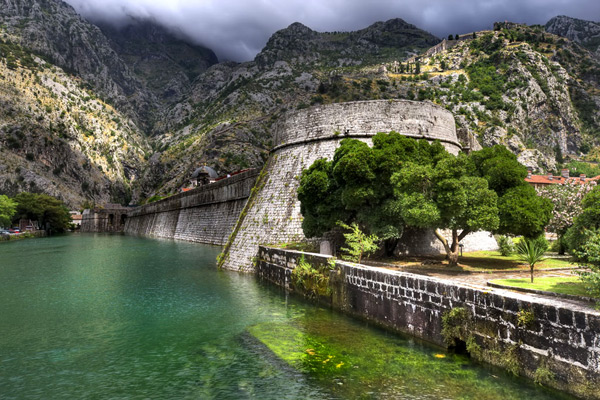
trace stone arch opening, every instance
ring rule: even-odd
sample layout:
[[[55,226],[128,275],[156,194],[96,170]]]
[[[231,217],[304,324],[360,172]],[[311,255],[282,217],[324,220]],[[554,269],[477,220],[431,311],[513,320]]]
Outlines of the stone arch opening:
[[[109,214],[108,218],[108,222],[109,226],[115,225],[114,224],[114,214]]]

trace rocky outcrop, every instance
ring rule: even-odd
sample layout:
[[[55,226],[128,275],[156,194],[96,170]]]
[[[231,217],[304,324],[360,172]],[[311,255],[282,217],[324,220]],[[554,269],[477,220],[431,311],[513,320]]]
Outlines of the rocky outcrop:
[[[591,52],[594,53],[597,58],[600,58],[600,23],[573,18],[566,16],[557,16],[548,21],[545,26],[546,31],[555,35],[567,38],[572,41],[580,44]]]
[[[406,92],[444,105],[456,114],[458,136],[466,146],[473,149],[500,144],[507,146],[526,165],[538,171],[553,171],[556,167],[556,159],[566,155],[580,157],[583,143],[595,142],[595,133],[600,125],[597,116],[599,106],[592,100],[599,84],[579,69],[578,62],[589,63],[592,71],[600,71],[600,64],[577,45],[543,32],[540,28],[508,23],[496,24],[497,31],[479,32],[474,36],[467,37],[449,49],[415,59],[427,75],[413,76],[418,83],[403,83]]]
[[[114,104],[143,126],[147,126],[156,107],[156,103],[110,45],[107,39],[97,27],[78,15],[72,7],[62,1],[52,0],[1,0],[0,5],[0,19],[3,24],[3,30],[21,45],[44,57],[52,63],[77,76],[90,84],[95,93]]]

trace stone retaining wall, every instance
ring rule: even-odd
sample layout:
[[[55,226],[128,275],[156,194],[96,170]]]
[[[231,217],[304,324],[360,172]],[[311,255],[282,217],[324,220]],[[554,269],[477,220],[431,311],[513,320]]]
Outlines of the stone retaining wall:
[[[455,282],[402,272],[336,261],[337,270],[329,273],[332,297],[327,299],[335,308],[394,330],[411,334],[445,347],[442,331],[442,316],[454,309],[464,309],[469,317],[458,325],[458,339],[467,341],[472,357],[503,367],[528,377],[542,379],[543,383],[588,399],[600,399],[600,313],[588,307],[574,305],[560,300],[526,295],[498,289],[486,289],[466,286]],[[256,271],[258,276],[279,286],[294,290],[291,275],[301,256],[317,268],[328,263],[327,256],[260,246]]]
[[[139,207],[128,212],[124,232],[128,234],[177,239],[210,244],[221,245],[225,244],[244,206],[258,175],[258,170],[250,170],[216,182],[149,204]]]

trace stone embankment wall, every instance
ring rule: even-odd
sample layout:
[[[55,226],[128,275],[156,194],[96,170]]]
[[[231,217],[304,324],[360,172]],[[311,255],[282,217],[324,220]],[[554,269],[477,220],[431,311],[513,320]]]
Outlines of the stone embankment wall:
[[[348,137],[361,139],[371,144],[370,138],[379,132],[395,131],[410,137],[431,140],[440,140],[447,150],[456,155],[461,149],[456,135],[454,118],[450,112],[431,103],[400,100],[380,100],[342,103],[319,106],[290,113],[276,124],[274,130],[275,146],[261,176],[257,181],[256,190],[234,229],[231,242],[227,243],[219,266],[234,270],[253,270],[252,258],[256,256],[259,244],[299,241],[305,238],[301,227],[302,219],[297,193],[301,172],[319,158],[331,158],[342,140]]]
[[[190,190],[150,204],[145,205],[129,211],[125,223],[124,232],[129,234],[177,239],[210,244],[221,245],[225,244],[229,235],[243,208],[254,184],[258,174],[258,170],[250,170],[216,182]]]
[[[600,313],[588,307],[577,307],[559,300],[525,295],[503,290],[470,287],[451,281],[343,262],[335,260],[336,269],[328,274],[332,295],[328,300],[337,309],[397,331],[408,333],[445,347],[442,331],[442,317],[452,310],[466,310],[467,318],[453,320],[457,340],[465,340],[473,358],[491,363],[586,399],[600,399]],[[264,247],[260,246],[257,262],[257,276],[282,287],[295,289],[291,277],[302,255],[306,261],[317,268],[328,264],[328,256]]]

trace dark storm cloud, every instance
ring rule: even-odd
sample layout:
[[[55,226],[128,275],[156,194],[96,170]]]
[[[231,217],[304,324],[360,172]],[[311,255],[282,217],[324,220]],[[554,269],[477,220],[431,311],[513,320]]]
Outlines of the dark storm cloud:
[[[83,15],[92,20],[112,21],[116,24],[123,24],[132,18],[140,19],[149,18],[214,50],[220,58],[241,61],[252,59],[274,32],[298,21],[318,31],[341,31],[361,29],[375,22],[395,18],[400,18],[440,37],[445,37],[449,34],[462,33],[491,28],[493,22],[506,20],[531,24],[543,24],[556,15],[566,15],[577,18],[598,21],[600,17],[600,1],[595,0],[371,0],[165,0],[66,0]]]

